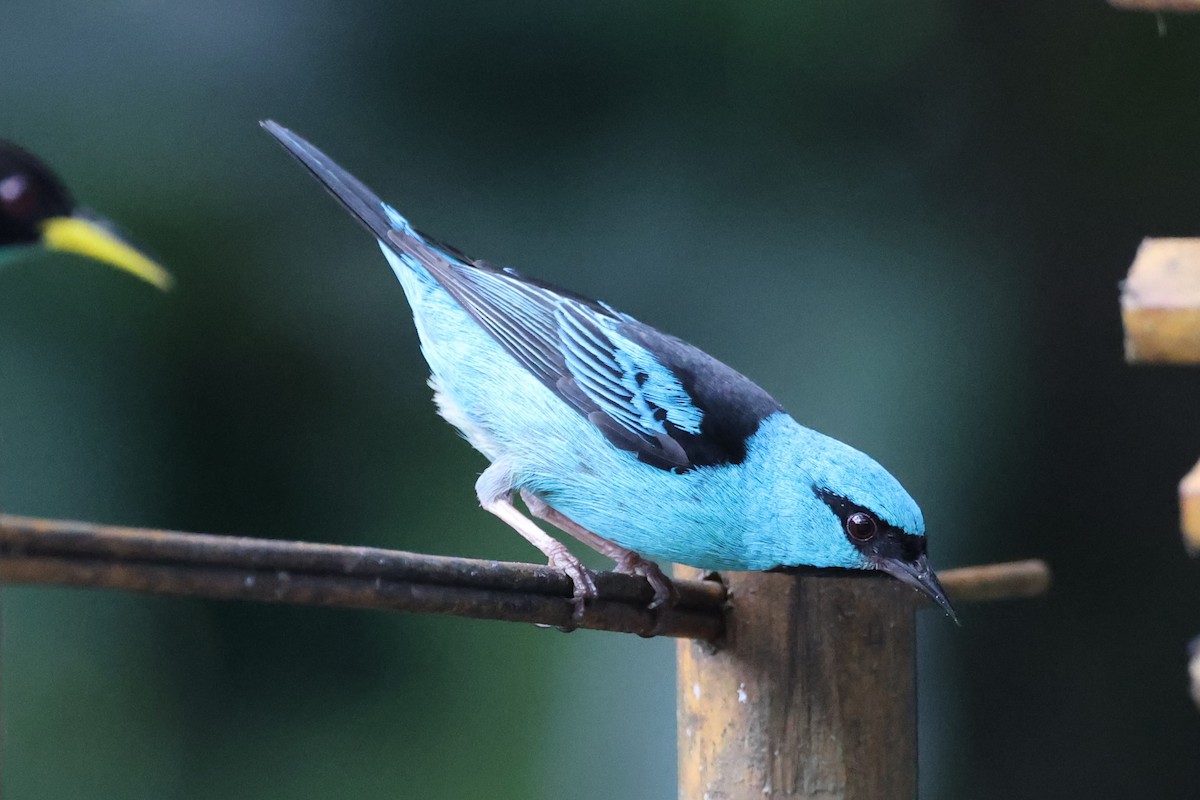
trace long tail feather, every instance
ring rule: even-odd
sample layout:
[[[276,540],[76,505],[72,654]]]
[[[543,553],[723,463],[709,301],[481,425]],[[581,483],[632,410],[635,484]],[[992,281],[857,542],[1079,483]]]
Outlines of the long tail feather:
[[[260,123],[265,130],[277,139],[284,149],[304,165],[315,178],[356,218],[378,239],[385,242],[389,240],[388,233],[398,227],[407,228],[407,223],[364,184],[339,166],[319,149],[298,135],[271,120],[265,120]]]

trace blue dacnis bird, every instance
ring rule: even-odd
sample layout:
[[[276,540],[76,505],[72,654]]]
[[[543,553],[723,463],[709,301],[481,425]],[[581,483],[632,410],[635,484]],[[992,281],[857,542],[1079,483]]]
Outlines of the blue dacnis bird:
[[[130,273],[162,289],[170,288],[172,278],[165,270],[119,237],[108,223],[85,210],[77,207],[63,184],[46,165],[30,153],[10,142],[0,140],[0,265],[12,258],[40,248],[83,255]]]
[[[864,453],[798,424],[771,396],[747,378],[702,351],[598,302],[469,257],[415,230],[406,219],[308,142],[272,121],[262,123],[376,238],[410,302],[440,414],[492,462],[475,483],[480,504],[520,533],[573,579],[577,608],[596,592],[590,572],[564,547],[513,505],[518,493],[531,513],[615,560],[618,570],[646,576],[654,588],[656,605],[671,595],[671,583],[647,556],[713,570],[761,570],[805,566],[884,571],[919,589],[953,617],[953,611],[927,559],[923,516],[915,502],[894,477]]]

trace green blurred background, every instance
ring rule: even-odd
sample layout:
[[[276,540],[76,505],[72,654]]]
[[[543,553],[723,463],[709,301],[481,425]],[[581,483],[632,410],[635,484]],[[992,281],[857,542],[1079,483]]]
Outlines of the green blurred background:
[[[1200,790],[1200,716],[1185,695],[1184,642],[1200,630],[1200,570],[1183,555],[1176,530],[1175,482],[1200,454],[1200,371],[1124,366],[1116,290],[1142,235],[1200,234],[1200,20],[1116,13],[1101,3],[809,2],[410,3],[380,2],[6,2],[0,27],[0,132],[49,159],[83,200],[116,219],[179,278],[170,296],[72,257],[47,257],[0,271],[0,508],[9,512],[532,561],[533,549],[477,508],[471,485],[484,462],[435,417],[404,297],[374,245],[255,124],[271,116],[316,142],[431,233],[469,252],[602,298],[725,359],[770,389],[800,420],[871,452],[899,476],[925,508],[935,563],[944,567],[1036,556],[1052,561],[1057,583],[1047,599],[965,608],[961,630],[933,612],[921,618],[921,797],[1196,797]],[[3,590],[6,798],[662,798],[674,795],[673,647],[669,642],[469,621],[21,588]]]

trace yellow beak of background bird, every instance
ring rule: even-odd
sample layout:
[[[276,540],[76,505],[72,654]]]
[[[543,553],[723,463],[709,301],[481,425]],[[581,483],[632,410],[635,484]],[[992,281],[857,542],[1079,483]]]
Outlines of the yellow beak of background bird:
[[[106,228],[103,223],[76,216],[46,218],[41,225],[42,243],[47,249],[76,254],[91,258],[133,275],[163,290],[171,289],[173,279],[167,271]]]
[[[45,164],[28,152],[12,143],[0,140],[0,255],[5,251],[17,252],[32,246],[80,255],[104,263],[133,275],[163,290],[170,289],[172,278],[163,268],[125,241],[104,221],[77,207],[62,182]]]

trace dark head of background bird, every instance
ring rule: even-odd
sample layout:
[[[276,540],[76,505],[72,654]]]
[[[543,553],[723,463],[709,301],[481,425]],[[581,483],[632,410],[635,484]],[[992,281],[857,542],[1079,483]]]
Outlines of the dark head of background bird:
[[[10,142],[0,140],[0,246],[25,245],[38,244],[41,239],[42,222],[51,218],[69,216],[74,208],[74,203],[65,187],[45,165],[31,154]]]
[[[0,140],[0,252],[18,252],[23,248],[41,248],[82,255],[127,272],[162,289],[170,288],[171,276],[161,267],[122,239],[108,223],[76,205],[64,184],[42,161],[24,149],[8,141]]]

